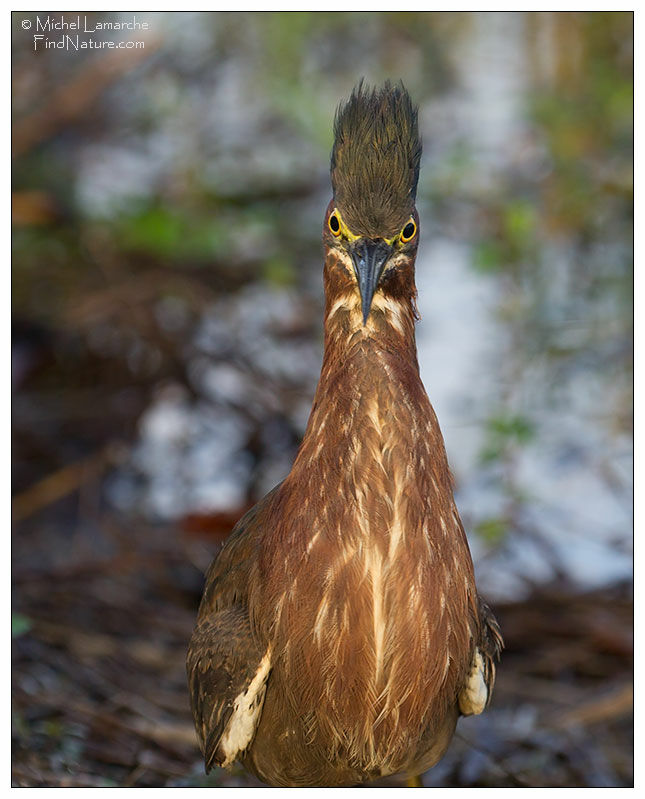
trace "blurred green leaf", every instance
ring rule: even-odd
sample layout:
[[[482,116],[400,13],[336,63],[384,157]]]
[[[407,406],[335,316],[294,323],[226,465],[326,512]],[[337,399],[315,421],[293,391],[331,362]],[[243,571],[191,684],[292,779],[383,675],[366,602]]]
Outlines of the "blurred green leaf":
[[[482,449],[479,456],[480,463],[485,464],[493,463],[501,459],[503,452],[503,447],[498,443],[494,444],[490,444],[485,445]]]
[[[264,262],[263,269],[263,276],[266,281],[277,286],[289,286],[294,284],[296,275],[292,264],[284,258],[276,256]]]
[[[526,443],[534,437],[534,428],[531,422],[525,417],[518,415],[506,417],[502,416],[497,416],[490,418],[487,424],[488,431],[498,437],[504,439],[513,439],[521,443]]]
[[[535,437],[535,428],[531,421],[522,415],[497,415],[492,417],[486,422],[485,429],[486,433],[484,445],[480,451],[479,459],[482,464],[492,463],[502,459],[509,446],[525,445]]]
[[[503,267],[503,258],[501,248],[498,242],[492,240],[479,243],[475,248],[473,258],[473,264],[478,271],[486,273],[499,272]]]
[[[152,206],[136,214],[122,217],[117,224],[118,235],[123,246],[128,249],[171,260],[177,260],[185,258],[208,261],[226,249],[230,237],[222,222],[216,217],[204,214],[200,216],[185,209],[181,209],[171,206]]]
[[[535,209],[527,202],[522,202],[518,201],[509,206],[505,212],[504,225],[505,233],[509,240],[513,243],[521,246],[527,238],[533,234],[536,226],[536,216]]]
[[[18,613],[12,613],[11,623],[11,630],[12,638],[17,638],[28,632],[32,627],[32,621],[27,617]]]
[[[63,724],[60,719],[46,719],[43,724],[43,731],[48,738],[57,739],[61,739],[65,731]]]
[[[485,541],[492,545],[500,544],[507,535],[509,531],[508,523],[504,518],[496,517],[492,517],[481,521],[475,525],[474,532]]]
[[[15,709],[12,709],[12,734],[20,738],[28,739],[30,731],[30,727],[22,713]]]

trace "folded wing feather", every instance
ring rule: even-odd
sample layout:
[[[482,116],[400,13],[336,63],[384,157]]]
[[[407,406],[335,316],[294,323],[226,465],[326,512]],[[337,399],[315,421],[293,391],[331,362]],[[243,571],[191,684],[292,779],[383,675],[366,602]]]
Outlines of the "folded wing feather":
[[[261,715],[267,681],[270,671],[270,651],[261,652],[253,638],[246,609],[241,604],[211,614],[200,620],[194,631],[188,651],[187,668],[193,715],[198,736],[204,757],[207,773],[215,765],[227,767],[251,745]]]

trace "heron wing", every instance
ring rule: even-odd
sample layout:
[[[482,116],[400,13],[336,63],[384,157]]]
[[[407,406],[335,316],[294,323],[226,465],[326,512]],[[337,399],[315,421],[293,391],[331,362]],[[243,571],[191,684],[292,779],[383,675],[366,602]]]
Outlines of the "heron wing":
[[[270,655],[262,651],[252,636],[247,611],[239,605],[221,611],[201,620],[195,628],[188,651],[187,668],[192,710],[207,772],[215,765],[228,766],[248,748],[252,741],[261,714],[270,666]]]
[[[465,716],[481,713],[489,705],[492,695],[496,673],[496,663],[499,659],[503,646],[503,640],[498,622],[489,607],[482,599],[478,596],[478,609],[480,634],[474,652],[470,670],[465,683],[459,694],[459,711]]]
[[[267,681],[271,666],[269,645],[258,639],[251,628],[248,609],[248,587],[255,561],[263,514],[273,491],[239,521],[207,572],[205,589],[199,611],[197,623],[190,641],[186,662],[191,705],[196,729],[204,757],[207,773],[215,765],[228,766],[250,746],[261,715]]]

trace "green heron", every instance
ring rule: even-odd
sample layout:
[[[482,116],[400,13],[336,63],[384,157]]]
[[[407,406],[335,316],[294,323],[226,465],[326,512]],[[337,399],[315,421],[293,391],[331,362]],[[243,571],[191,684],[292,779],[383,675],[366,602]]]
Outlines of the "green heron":
[[[192,708],[207,770],[239,760],[263,781],[276,786],[331,786],[355,784],[392,774],[419,775],[443,757],[460,715],[481,713],[490,700],[502,640],[496,620],[477,594],[469,546],[457,511],[442,434],[420,378],[415,345],[416,297],[414,270],[420,225],[415,203],[421,153],[416,109],[403,85],[369,89],[361,82],[336,114],[331,165],[332,198],[323,222],[325,308],[323,365],[306,431],[290,474],[241,519],[207,572],[205,590],[186,659]]]

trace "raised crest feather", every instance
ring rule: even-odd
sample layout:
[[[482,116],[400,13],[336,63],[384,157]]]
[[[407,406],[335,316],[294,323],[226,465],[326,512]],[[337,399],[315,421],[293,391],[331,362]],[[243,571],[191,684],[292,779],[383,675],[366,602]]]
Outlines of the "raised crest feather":
[[[387,80],[381,88],[370,88],[361,80],[347,101],[338,107],[334,124],[334,142],[331,158],[331,178],[335,200],[348,226],[354,233],[369,236],[396,235],[413,211],[419,174],[422,147],[418,131],[418,111],[402,83],[393,85]]]

